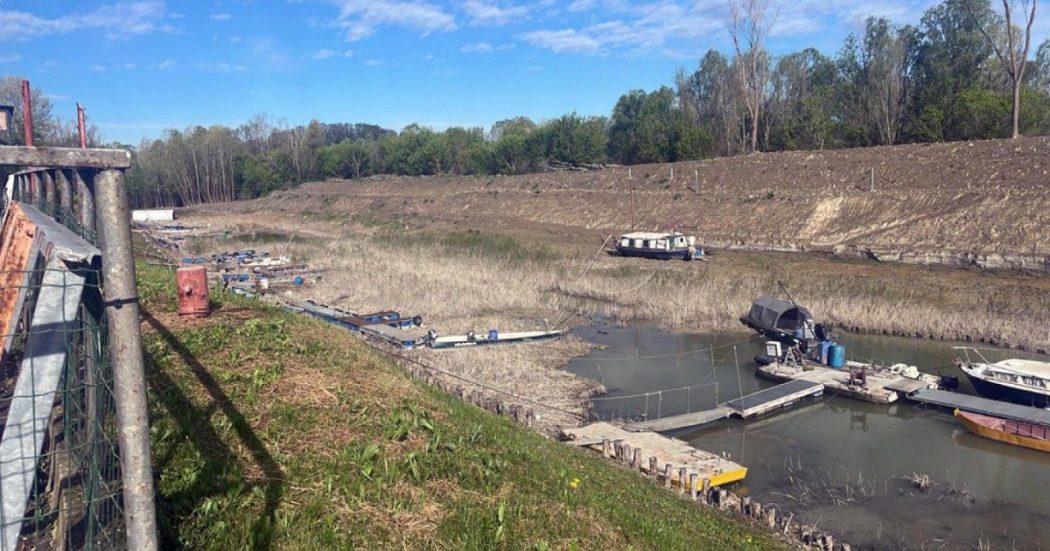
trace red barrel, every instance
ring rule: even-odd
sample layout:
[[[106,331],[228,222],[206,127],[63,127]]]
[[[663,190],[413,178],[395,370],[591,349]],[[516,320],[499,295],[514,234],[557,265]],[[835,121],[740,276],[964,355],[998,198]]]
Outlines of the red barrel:
[[[179,302],[179,315],[189,317],[206,317],[209,313],[208,287],[206,267],[201,266],[178,267],[177,274],[177,279]]]

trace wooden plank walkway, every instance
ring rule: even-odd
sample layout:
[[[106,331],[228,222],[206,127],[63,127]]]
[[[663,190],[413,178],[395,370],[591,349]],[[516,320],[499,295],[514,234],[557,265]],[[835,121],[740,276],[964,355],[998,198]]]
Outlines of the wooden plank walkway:
[[[822,383],[804,380],[792,380],[730,401],[726,404],[733,409],[736,415],[745,418],[756,416],[780,408],[792,405],[800,399],[811,396],[818,396],[822,394],[825,388]]]
[[[700,426],[730,417],[734,411],[730,406],[723,405],[716,408],[658,419],[649,420],[627,424],[625,428],[630,431],[649,431],[664,432],[687,427]]]
[[[627,424],[625,428],[630,431],[652,431],[661,432],[700,426],[731,417],[750,418],[777,409],[790,406],[805,397],[822,395],[825,386],[821,383],[804,380],[790,380],[784,383],[732,400],[712,409]]]
[[[671,477],[667,479],[692,480],[691,474],[696,474],[698,481],[709,480],[712,487],[738,481],[746,478],[747,468],[715,454],[697,449],[683,441],[653,432],[631,432],[606,422],[598,422],[583,427],[567,428],[562,431],[573,440],[584,441],[590,445],[583,446],[607,455],[626,454],[627,462],[633,467],[654,476],[660,473],[670,474],[684,471],[687,476]]]
[[[922,389],[906,396],[911,400],[922,403],[953,409],[957,408],[966,411],[1008,419],[1050,426],[1050,411],[1038,408],[954,392],[928,389]]]

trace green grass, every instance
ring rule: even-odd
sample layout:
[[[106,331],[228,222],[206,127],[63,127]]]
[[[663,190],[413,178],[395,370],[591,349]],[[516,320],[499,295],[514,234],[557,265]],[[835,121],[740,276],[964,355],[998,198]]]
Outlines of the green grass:
[[[159,520],[165,547],[195,549],[269,548],[304,549],[404,547],[450,549],[767,549],[778,545],[767,536],[715,511],[680,500],[657,486],[590,453],[550,441],[515,424],[411,381],[395,366],[340,329],[235,297],[217,297],[213,315],[203,322],[180,321],[174,312],[174,277],[169,271],[139,264],[140,289],[145,307],[152,446],[158,490]]]
[[[434,248],[445,253],[486,259],[501,260],[516,264],[525,262],[548,263],[561,257],[553,248],[540,245],[525,244],[511,237],[490,233],[483,233],[479,230],[467,230],[462,232],[452,232],[437,234],[429,232],[415,232],[408,238],[415,244]],[[373,238],[382,245],[403,246],[406,238],[405,231],[385,231]]]

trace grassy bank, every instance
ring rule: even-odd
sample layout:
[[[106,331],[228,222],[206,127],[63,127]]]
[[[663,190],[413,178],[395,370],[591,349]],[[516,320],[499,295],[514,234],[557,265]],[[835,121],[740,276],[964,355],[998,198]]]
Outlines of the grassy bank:
[[[352,546],[474,549],[621,548],[776,548],[776,542],[716,512],[682,501],[631,473],[584,452],[545,439],[518,426],[410,381],[398,368],[342,330],[234,297],[216,297],[213,316],[200,322],[180,320],[175,312],[174,279],[170,271],[139,265],[140,291],[143,300],[154,457],[161,529],[168,548],[244,548],[314,549]]]

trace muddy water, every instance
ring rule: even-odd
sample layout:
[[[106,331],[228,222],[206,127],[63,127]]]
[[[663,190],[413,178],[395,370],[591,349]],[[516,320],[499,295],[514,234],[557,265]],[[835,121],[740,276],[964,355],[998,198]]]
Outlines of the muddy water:
[[[1030,549],[1050,548],[1050,454],[1009,446],[968,434],[946,411],[925,408],[905,402],[885,406],[830,396],[805,400],[792,409],[747,421],[728,420],[706,428],[681,431],[673,435],[709,452],[726,453],[749,468],[748,477],[733,490],[790,511],[797,520],[829,529],[858,548],[899,549],[969,549],[978,547]],[[580,335],[605,347],[569,364],[568,371],[603,382],[611,392],[593,402],[595,413],[604,418],[631,418],[665,416],[708,408],[717,403],[773,385],[754,376],[753,356],[762,351],[762,340],[747,334],[673,335],[648,327],[594,326]],[[926,372],[959,375],[964,393],[973,391],[952,362],[951,344],[902,338],[842,335],[848,357],[887,364],[908,363]],[[983,350],[989,360],[1025,355],[1017,352]],[[924,490],[910,480],[926,476],[931,484]]]

